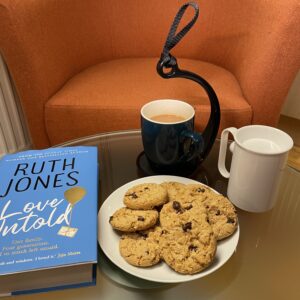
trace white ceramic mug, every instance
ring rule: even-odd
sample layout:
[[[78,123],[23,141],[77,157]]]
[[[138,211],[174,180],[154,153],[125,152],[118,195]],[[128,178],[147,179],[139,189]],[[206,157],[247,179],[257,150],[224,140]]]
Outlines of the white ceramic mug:
[[[229,179],[227,194],[232,203],[241,209],[252,212],[263,212],[271,209],[275,203],[281,174],[286,164],[288,152],[293,146],[293,140],[288,134],[278,129],[271,127],[259,125],[251,125],[237,129],[233,127],[223,130],[221,137],[218,165],[219,170],[222,175]],[[230,172],[226,170],[225,161],[229,132],[234,136],[234,142],[229,146],[233,153]]]

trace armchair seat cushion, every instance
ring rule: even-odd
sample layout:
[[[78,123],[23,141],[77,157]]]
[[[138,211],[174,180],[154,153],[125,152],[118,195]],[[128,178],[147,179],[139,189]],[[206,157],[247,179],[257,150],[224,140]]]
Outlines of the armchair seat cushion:
[[[110,131],[140,128],[140,109],[146,102],[156,99],[166,99],[170,98],[183,100],[193,105],[196,111],[196,129],[202,131],[206,126],[210,112],[209,100],[205,92],[197,83],[184,79],[163,79],[156,72],[156,64],[159,58],[127,58],[113,60],[97,64],[84,70],[72,78],[55,94],[48,100],[45,106],[45,121],[48,137],[52,145],[83,136]],[[219,99],[221,111],[221,122],[220,131],[224,128],[231,126],[239,127],[250,124],[252,119],[252,109],[245,98],[237,81],[233,74],[218,66],[198,60],[178,58],[179,68],[194,72],[206,79],[213,87]]]

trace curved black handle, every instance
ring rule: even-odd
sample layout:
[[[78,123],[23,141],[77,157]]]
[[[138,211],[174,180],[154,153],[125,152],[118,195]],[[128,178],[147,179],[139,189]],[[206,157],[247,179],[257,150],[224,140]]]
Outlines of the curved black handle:
[[[169,54],[168,56],[162,55],[162,56],[157,65],[157,71],[159,75],[166,79],[175,78],[185,78],[193,81],[199,84],[203,87],[207,94],[209,98],[211,107],[211,111],[208,123],[202,135],[203,136],[204,144],[203,150],[200,154],[200,159],[204,160],[210,151],[213,145],[217,135],[220,123],[220,109],[219,102],[217,96],[215,92],[209,83],[204,79],[198,75],[189,71],[179,69],[176,58]]]
[[[179,69],[176,58],[170,54],[170,50],[176,46],[181,39],[185,36],[195,23],[199,15],[199,8],[197,3],[193,2],[188,2],[181,6],[175,17],[166,40],[161,57],[157,65],[157,71],[159,75],[166,79],[175,78],[185,78],[194,81],[204,88],[209,98],[211,106],[211,111],[208,123],[202,135],[204,143],[203,149],[200,153],[200,159],[204,160],[210,151],[215,140],[218,132],[220,121],[220,108],[218,99],[213,89],[207,81],[198,75],[191,72]],[[182,18],[186,11],[190,6],[194,11],[194,16],[184,28],[176,34],[177,29]]]

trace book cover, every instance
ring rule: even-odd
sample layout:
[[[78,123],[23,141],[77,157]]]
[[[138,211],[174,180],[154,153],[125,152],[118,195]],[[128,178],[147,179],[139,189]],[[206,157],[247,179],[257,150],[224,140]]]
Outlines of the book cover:
[[[0,161],[0,277],[11,274],[90,263],[97,263],[97,220],[98,178],[97,147],[78,147],[53,148],[42,150],[32,150],[4,156]]]

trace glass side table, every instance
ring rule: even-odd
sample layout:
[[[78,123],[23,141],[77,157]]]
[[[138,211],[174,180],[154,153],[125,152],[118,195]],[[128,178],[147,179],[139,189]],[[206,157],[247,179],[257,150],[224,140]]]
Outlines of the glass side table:
[[[159,285],[141,280],[125,273],[111,263],[100,254],[98,269],[97,283],[95,287],[58,291],[38,295],[19,296],[18,299],[86,299],[117,300],[148,299],[216,299],[228,300],[239,299],[300,299],[300,177],[300,173],[290,167],[286,167],[281,182],[277,204],[271,211],[258,214],[245,212],[238,209],[238,213],[240,228],[240,240],[236,251],[226,264],[215,272],[203,278],[188,283]],[[99,146],[100,179],[99,207],[111,192],[126,183],[143,176],[136,164],[137,157],[142,150],[140,131],[123,131],[92,136],[79,139],[62,144],[62,146]],[[226,195],[227,181],[218,173],[217,164],[219,145],[217,140],[212,150],[193,178],[206,184]]]

